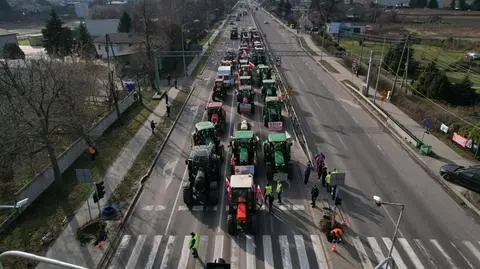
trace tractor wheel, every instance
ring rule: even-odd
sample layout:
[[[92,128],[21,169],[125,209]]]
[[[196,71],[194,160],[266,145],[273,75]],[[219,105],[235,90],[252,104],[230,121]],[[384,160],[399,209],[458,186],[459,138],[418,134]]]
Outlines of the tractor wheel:
[[[190,209],[192,208],[194,202],[192,188],[189,186],[185,186],[183,189],[183,199],[186,206]]]
[[[237,231],[237,229],[235,221],[233,215],[230,215],[230,213],[227,217],[227,225],[228,233],[232,235],[235,235]]]
[[[253,103],[251,106],[251,110],[250,111],[252,115],[255,113],[255,107]]]
[[[219,194],[218,183],[215,181],[211,182],[210,181],[209,192],[209,204],[212,206],[214,206],[218,204],[219,198]]]
[[[241,103],[237,104],[237,113],[240,114],[241,114],[240,111],[240,104]]]

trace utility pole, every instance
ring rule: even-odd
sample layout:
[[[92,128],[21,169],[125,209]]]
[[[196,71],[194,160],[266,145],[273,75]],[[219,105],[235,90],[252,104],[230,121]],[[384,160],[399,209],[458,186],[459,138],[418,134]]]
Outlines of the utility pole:
[[[362,38],[361,43],[361,50],[359,62],[359,68],[361,68],[361,66],[363,59],[363,53],[364,45],[364,41]]]
[[[107,62],[109,74],[108,78],[109,82],[109,92],[114,102],[114,104],[116,111],[118,119],[120,120],[120,118],[121,114],[119,109],[117,96],[114,81],[114,72],[111,68],[110,61],[110,50],[111,50],[113,54],[113,58],[115,55],[112,44],[111,44],[109,35],[107,33],[105,36],[105,45],[107,56]]]
[[[381,55],[380,62],[378,67],[378,71],[376,84],[374,94],[373,102],[375,103],[376,95],[378,90],[378,86],[381,74],[382,66],[383,66],[384,54],[384,50],[386,41],[386,37],[384,37],[384,41],[383,42]]]
[[[373,60],[373,57],[374,53],[372,49],[370,52],[369,64],[368,67],[367,75],[366,86],[364,90],[364,94],[367,98],[369,94],[369,90],[371,78],[371,68]]]
[[[145,40],[145,44],[147,61],[148,65],[147,74],[148,74],[152,89],[156,91],[158,91],[157,84],[156,86],[154,75],[151,73],[154,71],[153,67],[154,68],[156,73],[158,68],[157,66],[153,66],[152,62],[153,60],[153,55],[151,47],[151,43],[149,30],[150,20],[148,23],[149,18],[147,18],[147,4],[146,0],[143,0],[143,11],[142,9],[143,15],[144,30]]]
[[[394,93],[395,88],[399,71],[400,71],[400,69],[404,54],[406,48],[409,42],[409,37],[411,36],[407,36],[407,39],[405,41],[401,56],[395,74],[394,82],[391,89],[390,96],[389,94],[390,98],[388,99],[391,99]]]
[[[405,65],[404,70],[404,72],[400,88],[401,91],[403,88],[403,86],[406,81],[408,77],[408,73],[409,59],[410,53],[410,49],[408,46],[407,51],[407,56]],[[409,87],[406,87],[405,94],[407,94],[407,88]]]

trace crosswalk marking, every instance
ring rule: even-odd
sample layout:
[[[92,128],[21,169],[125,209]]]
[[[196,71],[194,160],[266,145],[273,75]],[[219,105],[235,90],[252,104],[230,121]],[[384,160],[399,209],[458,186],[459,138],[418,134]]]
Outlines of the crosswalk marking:
[[[216,235],[215,242],[214,255],[214,259],[223,257],[223,249],[224,235]]]
[[[452,242],[449,243],[456,249],[459,254],[469,266],[472,269],[474,269],[474,267],[468,260],[461,250]]]
[[[205,267],[201,259],[206,260],[207,253],[208,247],[208,236],[200,236],[200,240],[198,248],[198,251],[199,259],[196,259],[195,266],[196,269],[204,269]]]
[[[127,264],[126,268],[133,268],[135,267],[137,262],[140,255],[140,253],[144,243],[145,243],[146,237],[145,235],[140,235],[137,239],[137,240],[134,247],[133,252],[128,261]]]
[[[281,251],[283,268],[290,269],[292,269],[292,265],[290,253],[288,240],[287,236],[283,235],[281,236],[279,236],[280,248]]]
[[[410,258],[417,269],[425,269],[425,268],[415,253],[415,252],[408,242],[405,238],[399,238],[398,240],[401,245],[406,252],[409,258]]]
[[[185,236],[182,248],[181,256],[179,261],[178,264],[178,269],[182,269],[186,268],[188,264],[188,260],[190,256],[189,244],[191,237],[190,235],[186,236]]]
[[[163,256],[162,261],[160,268],[161,269],[167,269],[168,267],[168,263],[174,246],[175,240],[175,236],[169,236],[167,243],[167,245]]]
[[[403,261],[399,253],[395,247],[393,246],[392,252],[392,256],[395,262],[395,265],[400,269],[407,269],[407,267]],[[392,247],[392,240],[389,238],[383,238],[383,240],[388,250]]]
[[[286,204],[288,205],[283,204],[281,205],[276,206],[276,209],[283,211],[305,211],[306,209],[305,205],[301,204]],[[258,209],[261,211],[268,211],[268,207],[263,205],[262,206],[262,207]],[[196,209],[195,206],[192,208],[192,212],[193,211],[203,211],[203,205],[201,209]],[[180,207],[182,207],[182,210],[188,210],[185,206],[180,206],[179,209],[180,211]],[[229,209],[228,204],[225,209],[225,211],[228,211]],[[218,210],[216,208],[216,206],[214,210]]]
[[[295,235],[294,238],[296,247],[301,269],[309,269],[308,257],[307,256],[305,245],[303,238],[303,236],[299,235]]]
[[[422,241],[418,239],[415,239],[413,240],[416,245],[428,260],[430,264],[429,268],[435,269],[439,269],[439,267],[435,259],[422,242]]]
[[[272,244],[270,236],[266,235],[264,235],[263,238],[264,258],[265,269],[272,269],[274,268],[273,255]]]
[[[246,237],[246,241],[247,259],[247,269],[255,269],[255,264],[256,260],[255,255],[255,247],[254,238],[251,236],[247,235]]]
[[[454,264],[452,259],[441,246],[438,242],[437,240],[431,239],[430,241],[437,249],[445,258],[450,265],[451,268],[454,269],[458,269],[458,267]]]
[[[367,240],[369,244],[372,249],[374,254],[377,261],[377,263],[379,263],[385,259],[385,258],[379,245],[374,237],[368,237]],[[385,268],[385,266],[382,267]]]
[[[131,237],[131,235],[124,235],[122,238],[116,253],[114,259],[114,261],[110,267],[109,265],[109,269],[114,269],[116,268],[115,263],[121,255],[123,252],[123,251],[128,245],[130,241]]]
[[[318,235],[311,235],[311,239],[315,254],[316,258],[319,268],[320,269],[324,268],[328,268],[328,267],[325,256],[323,250],[321,241]]]
[[[476,258],[480,261],[480,252],[472,243],[468,241],[465,241],[463,242],[466,247],[473,253]]]
[[[361,242],[360,238],[356,237],[353,239],[354,246],[356,249],[360,258],[362,265],[363,269],[372,268],[374,267],[369,259],[365,249],[362,243]]]
[[[239,247],[238,243],[236,240],[236,238],[230,238],[232,239],[231,248],[231,268],[234,269],[238,269],[239,267],[239,261],[238,257]]]
[[[154,238],[153,244],[149,255],[146,267],[146,269],[150,269],[153,267],[156,255],[157,255],[158,249],[160,245],[162,237],[162,235],[156,235]]]

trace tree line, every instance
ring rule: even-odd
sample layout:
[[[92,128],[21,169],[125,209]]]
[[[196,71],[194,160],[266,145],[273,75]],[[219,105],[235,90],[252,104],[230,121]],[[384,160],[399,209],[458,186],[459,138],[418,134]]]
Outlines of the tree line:
[[[452,0],[450,3],[450,8],[453,10],[458,10],[456,9],[463,10],[472,10],[479,11],[480,9],[480,0],[475,0],[470,3],[470,4],[465,0]],[[410,0],[409,3],[409,7],[414,8],[429,8],[434,9],[439,8],[439,5],[438,0]]]

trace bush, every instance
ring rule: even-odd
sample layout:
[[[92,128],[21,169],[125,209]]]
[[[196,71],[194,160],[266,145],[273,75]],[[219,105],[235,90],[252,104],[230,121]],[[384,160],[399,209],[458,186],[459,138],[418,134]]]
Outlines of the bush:
[[[25,59],[25,55],[24,53],[16,43],[12,43],[10,44],[5,44],[2,51],[2,57],[6,59]]]

